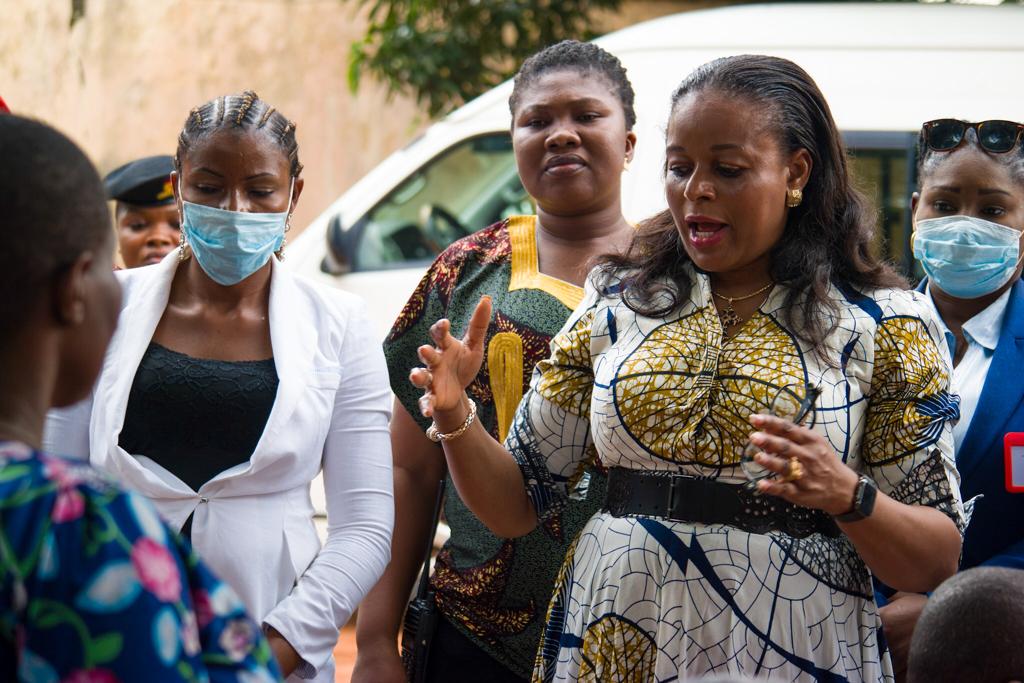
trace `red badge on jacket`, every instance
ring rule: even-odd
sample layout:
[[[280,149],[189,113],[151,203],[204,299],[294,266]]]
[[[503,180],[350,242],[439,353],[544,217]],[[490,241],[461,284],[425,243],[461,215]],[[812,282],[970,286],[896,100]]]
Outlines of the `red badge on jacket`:
[[[1024,493],[1024,432],[1011,432],[1004,435],[1005,469],[1005,484],[1007,492],[1016,493]]]

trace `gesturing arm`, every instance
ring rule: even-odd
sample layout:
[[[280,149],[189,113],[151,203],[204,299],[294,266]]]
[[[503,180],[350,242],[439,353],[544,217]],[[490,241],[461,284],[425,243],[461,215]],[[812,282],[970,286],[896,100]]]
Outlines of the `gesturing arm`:
[[[526,493],[523,476],[516,461],[506,449],[487,433],[479,421],[475,421],[459,437],[442,442],[453,481],[467,507],[496,535],[507,537],[520,536],[530,532],[537,524],[536,514]],[[451,336],[449,320],[440,320],[429,329],[434,346],[424,345],[419,348],[419,357],[426,367],[414,369],[409,376],[412,383],[425,391],[419,403],[422,414],[433,419],[438,431],[446,434],[454,432],[464,425],[471,411],[465,389],[477,374],[483,361],[485,337],[491,314],[490,297],[483,297],[475,309],[463,340]]]

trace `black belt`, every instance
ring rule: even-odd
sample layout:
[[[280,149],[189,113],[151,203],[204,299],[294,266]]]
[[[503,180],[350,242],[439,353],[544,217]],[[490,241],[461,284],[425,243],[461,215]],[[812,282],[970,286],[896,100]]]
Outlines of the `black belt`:
[[[840,536],[841,532],[832,518],[822,511],[795,505],[777,497],[760,494],[744,485],[723,483],[714,480],[664,472],[636,470],[616,467],[609,470],[607,492],[603,509],[615,516],[640,515],[701,524],[727,524],[751,533],[760,534],[775,530],[800,538],[817,533],[832,537]]]

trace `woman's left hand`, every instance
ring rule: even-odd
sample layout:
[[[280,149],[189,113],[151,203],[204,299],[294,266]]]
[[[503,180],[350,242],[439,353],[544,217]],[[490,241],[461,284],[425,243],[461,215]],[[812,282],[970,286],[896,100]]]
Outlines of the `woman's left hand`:
[[[755,461],[777,476],[759,481],[757,487],[761,493],[778,496],[797,505],[821,510],[833,516],[848,512],[852,507],[854,494],[859,477],[857,473],[842,462],[824,437],[815,431],[776,416],[756,414],[750,416],[750,422],[761,431],[751,434],[750,441],[762,451],[755,456]]]

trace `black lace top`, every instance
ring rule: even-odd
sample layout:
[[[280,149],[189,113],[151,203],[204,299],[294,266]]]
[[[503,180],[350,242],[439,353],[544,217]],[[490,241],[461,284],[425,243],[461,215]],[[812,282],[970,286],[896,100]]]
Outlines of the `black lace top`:
[[[147,456],[174,474],[195,490],[222,471],[244,462],[250,458],[264,429],[276,395],[278,379],[273,359],[254,361],[225,361],[194,358],[151,342],[138,367],[130,393],[119,443],[129,454]]]

